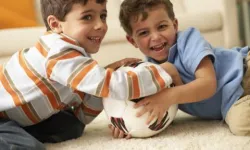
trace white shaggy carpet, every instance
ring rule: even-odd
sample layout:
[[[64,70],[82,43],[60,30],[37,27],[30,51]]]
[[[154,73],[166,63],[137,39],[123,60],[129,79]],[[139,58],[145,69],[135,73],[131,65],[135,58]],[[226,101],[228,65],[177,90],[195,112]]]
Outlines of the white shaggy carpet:
[[[227,125],[220,121],[202,120],[190,116],[180,111],[178,111],[177,115],[173,123],[166,130],[162,132],[158,135],[150,138],[144,139],[131,139],[127,140],[123,139],[113,139],[108,128],[108,123],[105,114],[103,113],[94,120],[91,124],[87,126],[85,132],[82,137],[77,139],[55,144],[46,144],[48,150],[114,150],[250,150],[250,137],[236,136],[232,135],[227,126]]]

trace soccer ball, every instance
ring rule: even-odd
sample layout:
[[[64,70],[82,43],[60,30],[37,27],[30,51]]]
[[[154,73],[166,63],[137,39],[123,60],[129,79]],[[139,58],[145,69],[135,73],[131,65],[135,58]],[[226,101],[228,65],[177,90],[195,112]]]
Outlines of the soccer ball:
[[[133,137],[146,138],[157,134],[164,130],[173,120],[175,118],[178,107],[177,105],[172,105],[169,109],[165,114],[163,119],[162,120],[158,125],[156,117],[151,123],[147,125],[146,123],[149,113],[146,113],[140,117],[136,117],[136,113],[142,109],[142,107],[140,107],[136,109],[133,108],[133,105],[137,102],[143,99],[143,98],[132,100],[118,100],[110,98],[104,98],[103,101],[104,110],[105,110],[107,117],[111,124],[116,127],[123,131],[124,133],[129,134]],[[129,69],[129,67],[134,67],[139,64],[137,64],[133,66],[120,67],[119,69],[123,69],[124,70]],[[174,85],[172,84],[168,86],[169,88]]]

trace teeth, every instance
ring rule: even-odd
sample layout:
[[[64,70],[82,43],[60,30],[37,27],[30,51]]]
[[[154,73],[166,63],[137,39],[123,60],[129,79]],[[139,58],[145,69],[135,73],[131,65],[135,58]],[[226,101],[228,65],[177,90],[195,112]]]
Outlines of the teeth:
[[[100,40],[100,37],[90,37],[91,40]]]
[[[164,46],[164,44],[160,44],[162,45],[154,46],[152,47],[153,49],[160,48]]]
[[[97,43],[100,42],[101,42],[101,38],[99,37],[89,37],[90,40]]]
[[[157,45],[150,48],[152,50],[159,51],[159,50],[164,48],[167,44],[168,43],[162,43],[164,44]]]

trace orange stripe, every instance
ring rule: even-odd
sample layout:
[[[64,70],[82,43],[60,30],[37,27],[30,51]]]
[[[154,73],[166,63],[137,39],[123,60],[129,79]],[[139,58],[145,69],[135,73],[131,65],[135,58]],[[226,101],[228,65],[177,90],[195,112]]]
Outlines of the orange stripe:
[[[33,115],[33,114],[30,110],[27,104],[26,105],[22,105],[21,107],[25,114],[34,124],[39,122]]]
[[[165,82],[161,76],[160,75],[158,71],[155,66],[150,66],[150,68],[153,72],[156,79],[159,84],[159,85],[162,90],[165,86]]]
[[[74,90],[74,92],[75,94],[76,92],[77,96],[78,94],[81,99],[82,101],[84,98],[85,94],[84,93],[77,90]]]
[[[57,100],[55,96],[42,81],[42,80],[37,77],[27,66],[23,57],[22,58],[21,50],[19,53],[19,62],[22,67],[31,80],[33,80],[33,81],[36,85],[43,93],[43,94],[47,96],[51,104],[54,109],[57,109],[59,105],[57,102]]]
[[[83,104],[82,105],[83,112],[85,112],[93,115],[97,115],[102,111],[94,110],[92,109]]]
[[[75,115],[76,116],[79,118],[79,113],[81,109],[80,105],[78,108],[77,106],[77,108],[73,110],[73,112]]]
[[[138,77],[134,72],[130,71],[129,70],[128,74],[132,79],[133,92],[132,99],[139,98],[140,97],[140,93],[139,82]]]
[[[0,79],[2,83],[2,84],[5,89],[11,96],[13,100],[15,105],[17,106],[22,105],[22,102],[18,95],[13,89],[10,85],[7,79],[4,74],[3,67],[4,66],[0,65],[0,72],[1,70],[0,75]]]
[[[62,102],[61,102],[58,107],[58,110],[64,110],[67,106],[67,104],[66,104]]]
[[[82,69],[82,71],[80,72],[79,73],[76,77],[72,79],[71,86],[76,89],[77,86],[80,82],[85,77],[88,72],[91,72],[89,71],[95,67],[97,63],[94,61]]]
[[[113,70],[114,69],[107,69],[106,72],[107,70],[104,82],[102,89],[100,93],[100,97],[107,97],[109,94],[109,89],[111,77]]]
[[[15,105],[18,106],[22,105],[22,102],[18,95],[13,89],[10,85],[8,81],[5,76],[1,73],[0,78],[2,82],[2,84],[6,91],[9,93],[13,100]]]
[[[75,41],[68,38],[62,35],[64,37],[60,38],[64,41],[73,45],[78,45]]]
[[[48,66],[47,68],[47,72],[48,78],[50,78],[52,71],[57,62],[61,60],[67,59],[71,59],[75,57],[83,55],[79,52],[77,51],[72,51],[68,53],[67,53],[64,55],[60,55],[59,57],[49,60]]]
[[[0,112],[0,118],[4,118],[4,113],[2,112]]]
[[[0,112],[0,118],[8,118],[8,117],[6,113],[7,112]]]
[[[42,46],[39,42],[35,45],[35,46],[41,54],[45,57],[46,57],[48,53],[47,52]]]

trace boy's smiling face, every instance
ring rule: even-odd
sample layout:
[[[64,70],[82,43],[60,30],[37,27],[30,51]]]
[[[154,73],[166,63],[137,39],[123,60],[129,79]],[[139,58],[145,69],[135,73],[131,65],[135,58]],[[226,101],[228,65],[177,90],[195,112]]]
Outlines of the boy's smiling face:
[[[84,48],[86,52],[91,54],[94,53],[98,52],[101,43],[107,31],[106,17],[107,17],[106,3],[102,4],[100,4],[96,3],[96,0],[89,0],[86,5],[80,4],[81,3],[74,4],[71,10],[65,17],[65,21],[61,21],[57,20],[59,25],[55,28],[54,28],[57,33],[63,33],[68,36],[72,38],[78,42],[80,46]]]
[[[176,19],[172,21],[169,17],[165,7],[163,5],[159,5],[154,7],[149,10],[147,10],[148,15],[147,19],[146,19],[142,21],[142,15],[139,15],[139,18],[135,21],[134,17],[133,16],[130,23],[132,30],[132,34],[131,36],[127,36],[128,41],[135,46],[135,47],[140,49],[142,53],[143,53],[147,56],[152,58],[158,61],[162,61],[166,59],[168,57],[169,49],[175,44],[178,28],[178,23]]]

